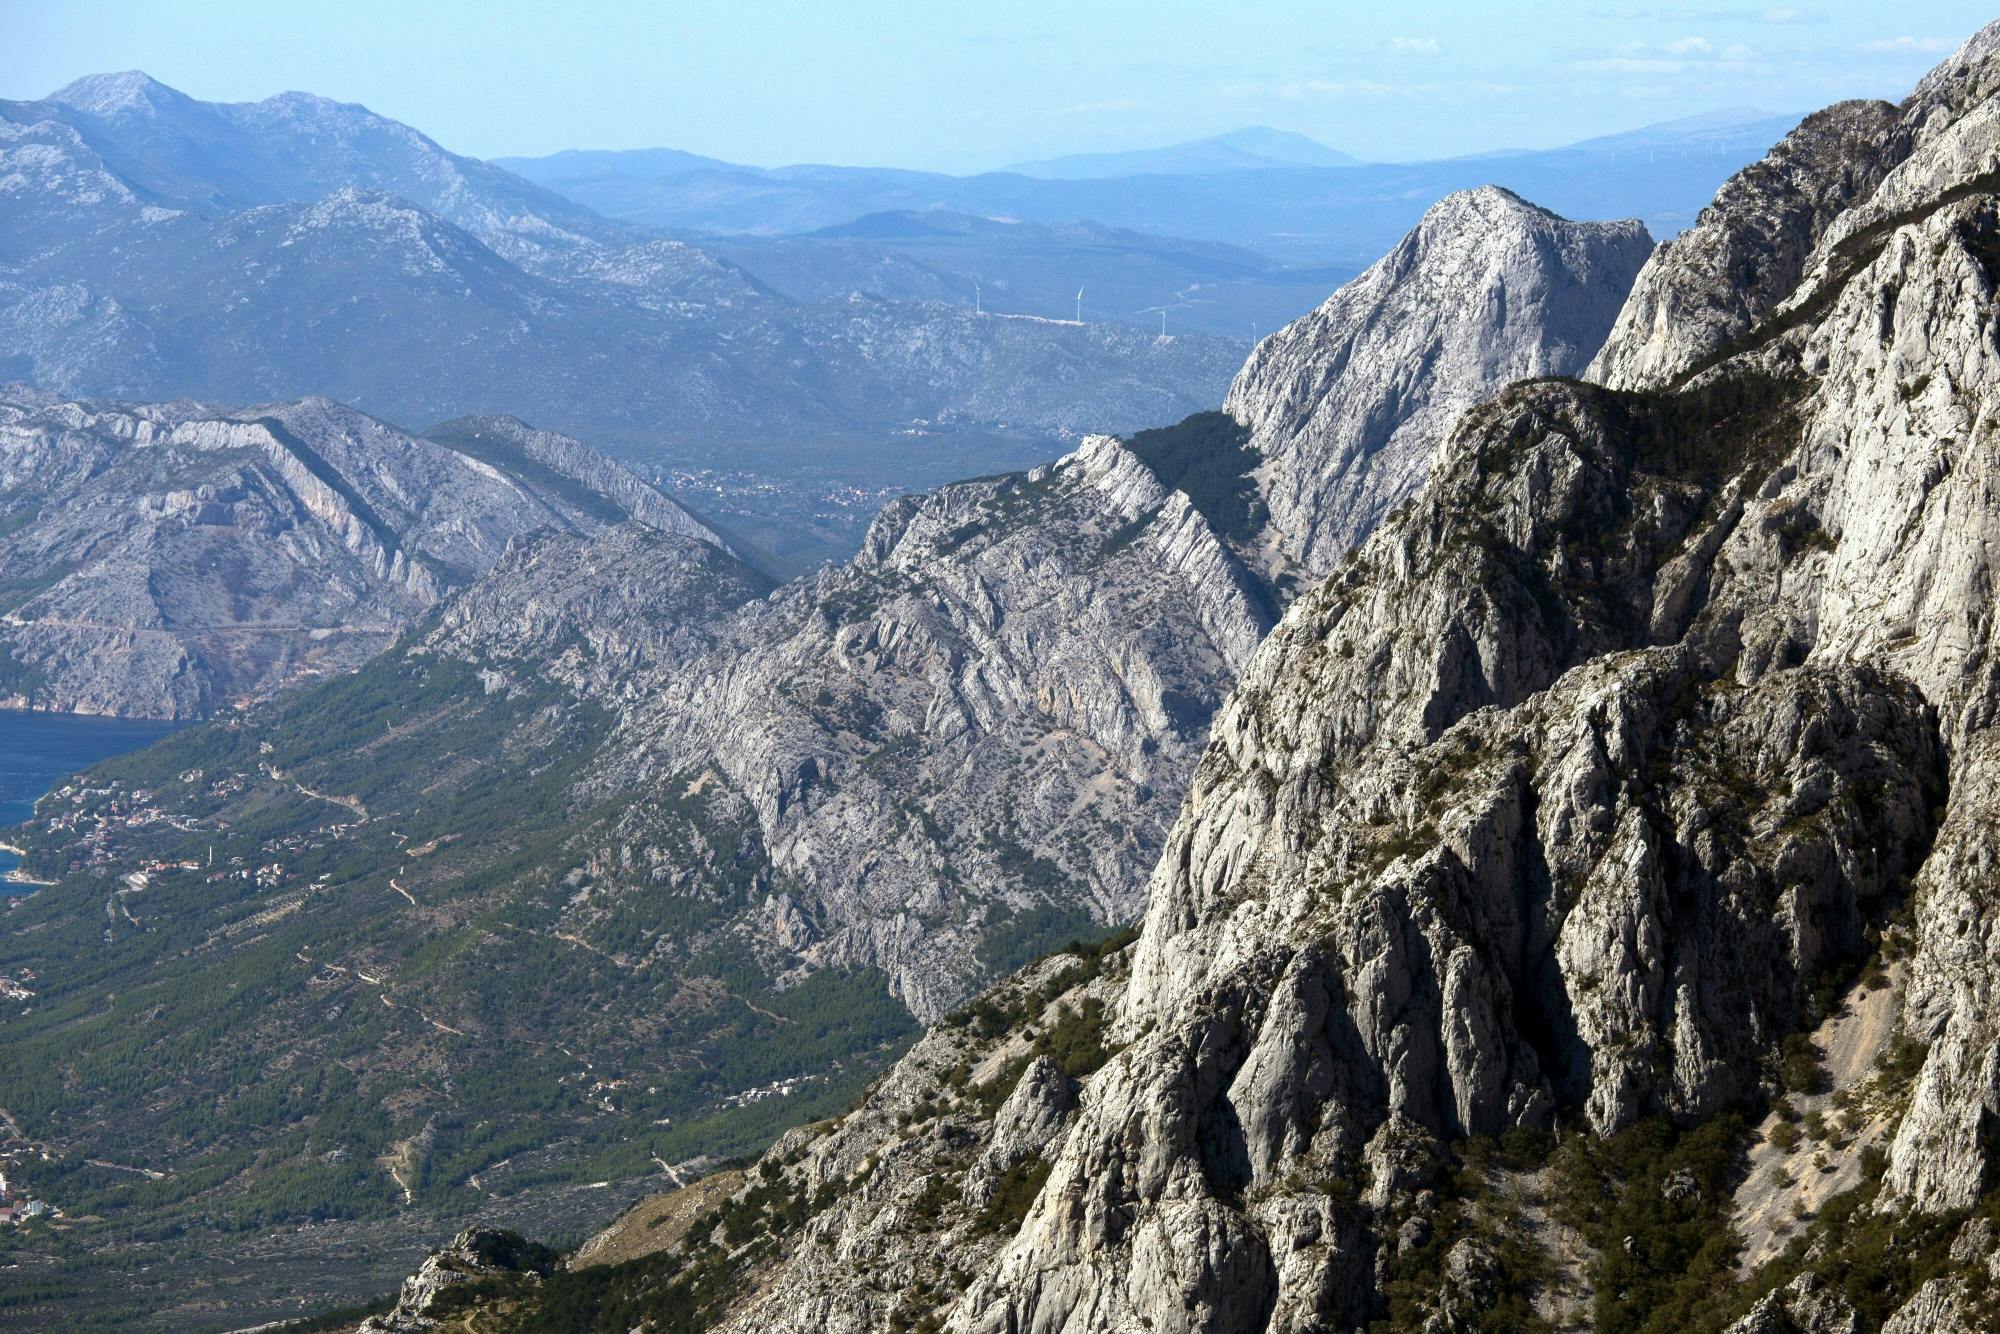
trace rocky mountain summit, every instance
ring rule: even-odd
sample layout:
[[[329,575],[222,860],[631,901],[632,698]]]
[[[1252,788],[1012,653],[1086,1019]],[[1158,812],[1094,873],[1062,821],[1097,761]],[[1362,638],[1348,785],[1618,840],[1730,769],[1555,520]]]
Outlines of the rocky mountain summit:
[[[476,234],[514,258],[541,259],[617,235],[618,229],[587,209],[496,166],[449,152],[420,132],[359,106],[301,92],[285,92],[254,103],[211,103],[192,98],[136,70],[80,77],[39,103],[6,103],[7,120],[47,119],[68,126],[141,196],[157,204],[215,215],[271,203],[313,201],[352,186],[397,195]]]
[[[1602,344],[1653,244],[1639,222],[1571,223],[1494,186],[1449,195],[1389,254],[1311,313],[1262,342],[1232,384],[1223,409],[1250,429],[1249,444],[1263,459],[1258,475],[1270,513],[1271,543],[1313,575],[1321,575],[1422,483],[1437,445],[1463,411],[1510,381],[1532,376],[1578,374]]]
[[[466,419],[418,437],[322,399],[238,411],[72,402],[17,388],[0,397],[0,705],[188,720],[361,665],[449,595],[484,574],[515,540],[545,529],[588,535],[628,523],[725,546],[723,540],[664,495],[577,442],[501,418]]]
[[[1976,1330],[1993,1328],[2000,1175],[2000,913],[1991,882],[1999,673],[1989,612],[1996,491],[1987,458],[2000,381],[1992,314],[2000,292],[2000,24],[1939,67],[1871,136],[1849,130],[1879,110],[1835,108],[1725,190],[1703,232],[1657,256],[1599,361],[1619,384],[1528,380],[1481,403],[1453,431],[1420,494],[1287,612],[1220,713],[1151,883],[1138,939],[1051,956],[942,1022],[847,1116],[789,1134],[679,1243],[619,1267],[551,1276],[545,1299],[726,1329],[966,1331],[1468,1329]],[[1803,244],[1789,289],[1742,296],[1700,291],[1707,241],[1727,249],[1758,231]]]

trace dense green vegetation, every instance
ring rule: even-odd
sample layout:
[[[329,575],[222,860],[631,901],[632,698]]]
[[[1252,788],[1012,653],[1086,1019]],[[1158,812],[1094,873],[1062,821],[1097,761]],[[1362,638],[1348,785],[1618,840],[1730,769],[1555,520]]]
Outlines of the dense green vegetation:
[[[737,1280],[743,1266],[712,1254],[699,1263],[690,1263],[675,1252],[666,1252],[617,1265],[555,1271],[534,1284],[512,1277],[488,1279],[465,1287],[458,1300],[483,1307],[483,1326],[498,1334],[621,1334],[642,1327],[665,1334],[697,1334],[713,1327],[717,1310],[738,1292]]]
[[[1135,923],[1089,940],[1073,938],[1056,954],[1070,957],[1076,962],[1059,970],[1038,988],[1007,991],[1010,998],[1003,1004],[997,991],[984,992],[964,1007],[945,1016],[939,1023],[960,1027],[969,1026],[982,1037],[989,1038],[1024,1028],[1058,996],[1099,976],[1108,960],[1136,940],[1142,925]]]
[[[1052,1171],[1052,1164],[1044,1158],[1034,1157],[1015,1164],[1002,1174],[991,1196],[983,1207],[975,1222],[980,1231],[1009,1237],[1019,1230]]]
[[[1035,1036],[1033,1048],[1036,1055],[1049,1057],[1070,1078],[1082,1078],[1100,1068],[1113,1052],[1104,1041],[1110,1018],[1103,1000],[1087,996],[1074,1007],[1065,1002],[1058,1007],[1054,1021]]]
[[[573,796],[602,744],[609,718],[515,664],[498,663],[520,686],[488,694],[473,664],[397,649],[356,675],[99,765],[82,800],[47,803],[28,838],[28,863],[59,883],[15,907],[0,938],[0,969],[35,973],[35,1003],[0,1015],[0,1080],[6,1108],[54,1154],[30,1184],[73,1219],[63,1280],[18,1287],[32,1311],[67,1296],[87,1304],[145,1303],[102,1277],[254,1232],[425,1213],[425,1234],[446,1236],[493,1197],[531,1202],[544,1187],[653,1177],[661,1160],[755,1153],[788,1126],[846,1105],[916,1031],[878,972],[823,970],[780,989],[751,941],[726,927],[775,877],[747,811],[717,785],[700,797],[686,775],[637,803],[596,806]],[[173,863],[135,890],[122,877],[145,862]],[[50,832],[45,818],[59,813],[76,827]],[[627,850],[658,850],[659,867]]]
[[[1248,541],[1261,530],[1269,515],[1250,476],[1261,457],[1247,446],[1248,430],[1225,413],[1214,411],[1194,414],[1176,425],[1138,432],[1124,442],[1164,485],[1182,491],[1217,531],[1231,540]]]
[[[995,976],[1008,974],[1030,962],[1060,949],[1066,944],[1092,937],[1103,930],[1102,925],[1081,909],[1070,905],[1052,904],[1013,913],[985,932],[976,951],[978,959]]]
[[[1437,1206],[1420,1222],[1409,1246],[1398,1240],[1385,1242],[1379,1318],[1371,1322],[1371,1334],[1386,1334],[1427,1327],[1440,1296],[1451,1288],[1450,1256],[1463,1240],[1475,1241],[1484,1260],[1476,1277],[1485,1303],[1452,1328],[1469,1328],[1492,1334],[1539,1334],[1550,1327],[1534,1310],[1534,1294],[1548,1281],[1547,1260],[1529,1241],[1518,1203],[1493,1187],[1496,1173],[1527,1171],[1545,1159],[1550,1149],[1547,1135],[1516,1130],[1498,1140],[1480,1136],[1456,1145],[1433,1185]],[[1408,1220],[1394,1217],[1387,1221],[1400,1226]]]
[[[1729,1225],[1733,1186],[1740,1173],[1748,1132],[1741,1116],[1726,1114],[1684,1132],[1656,1116],[1609,1137],[1576,1134],[1565,1137],[1551,1161],[1551,1192],[1555,1216],[1581,1232],[1595,1250],[1593,1328],[1606,1334],[1676,1334],[1687,1329],[1720,1328],[1719,1314],[1736,1289],[1735,1264],[1741,1243]]]
[[[1769,469],[1796,443],[1797,419],[1795,409],[1803,390],[1801,380],[1745,369],[1676,391],[1616,393],[1611,400],[1621,412],[1613,419],[1627,431],[1634,461],[1640,469],[1712,486],[1753,464]]]

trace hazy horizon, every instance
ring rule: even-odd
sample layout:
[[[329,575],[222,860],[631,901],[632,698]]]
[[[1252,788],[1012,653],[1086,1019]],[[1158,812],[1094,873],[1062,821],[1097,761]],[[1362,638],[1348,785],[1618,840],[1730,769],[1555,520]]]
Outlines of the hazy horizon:
[[[1976,5],[1949,0],[1920,17],[1853,3],[1701,9],[1668,6],[1532,4],[1497,12],[1457,1],[1330,18],[1291,1],[1226,16],[1198,4],[1108,5],[1083,15],[1037,0],[1000,14],[946,13],[896,0],[843,10],[786,3],[639,13],[575,24],[528,5],[303,5],[273,9],[227,0],[190,15],[117,0],[86,0],[54,10],[6,0],[11,50],[0,62],[0,97],[34,101],[85,75],[136,69],[202,101],[252,101],[293,89],[361,105],[419,128],[453,151],[484,158],[540,156],[563,150],[671,148],[753,165],[820,163],[969,173],[1065,155],[1153,148],[1257,126],[1292,131],[1368,161],[1410,161],[1557,145],[1739,107],[1795,115],[1846,97],[1896,97],[1989,17]]]

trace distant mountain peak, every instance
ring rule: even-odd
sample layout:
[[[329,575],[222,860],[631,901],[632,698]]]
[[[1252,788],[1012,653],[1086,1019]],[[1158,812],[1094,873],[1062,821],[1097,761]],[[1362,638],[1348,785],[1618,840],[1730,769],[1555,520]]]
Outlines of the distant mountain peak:
[[[322,108],[347,108],[364,109],[357,103],[345,102],[307,91],[297,90],[285,90],[263,99],[264,103],[268,104],[308,106]]]
[[[348,102],[301,90],[286,90],[262,99],[256,106],[295,115],[332,116],[361,116],[382,122],[385,126],[401,124],[379,116],[360,103]],[[429,140],[412,128],[409,133]]]
[[[131,112],[153,114],[166,106],[187,103],[192,99],[138,69],[119,72],[88,75],[73,81],[50,95],[47,99],[102,118],[108,118]]]
[[[1316,166],[1352,165],[1359,160],[1301,133],[1264,126],[1254,126],[1215,136],[1203,142],[1216,143],[1282,162]]]
[[[345,216],[376,218],[388,217],[407,218],[420,218],[428,222],[434,216],[402,197],[370,186],[348,185],[336,190],[309,206],[308,212],[330,219]]]
[[[1264,127],[1249,127],[1216,136],[1154,148],[1120,152],[1080,154],[1016,164],[1005,169],[1019,174],[1055,179],[1098,179],[1155,174],[1201,174],[1279,168],[1339,167],[1356,165],[1359,160],[1301,134]]]
[[[1463,411],[1512,379],[1581,371],[1604,340],[1653,244],[1640,222],[1572,222],[1495,184],[1450,193],[1433,205],[1398,246],[1316,309],[1259,343],[1232,386],[1223,408],[1250,431],[1249,446],[1267,460],[1269,514],[1278,546],[1313,574],[1322,574],[1422,483],[1437,446]],[[1423,365],[1423,375],[1412,381],[1411,365]]]
[[[396,248],[423,267],[435,270],[458,269],[480,253],[475,238],[403,197],[368,187],[347,186],[309,204],[272,206],[274,211],[291,214],[282,244],[293,245],[318,232],[370,237],[375,244]]]
[[[1572,227],[1571,221],[1550,209],[1526,199],[1506,187],[1491,183],[1447,193],[1428,208],[1417,226],[1422,232],[1462,235],[1470,246],[1481,248],[1512,242],[1512,238],[1497,238],[1490,229],[1499,226],[1558,224],[1562,228]],[[1643,229],[1637,220],[1629,219],[1604,223],[1625,232]]]
[[[1446,194],[1427,210],[1426,217],[1442,217],[1466,214],[1485,214],[1519,212],[1554,217],[1552,211],[1526,200],[1508,188],[1491,183]]]

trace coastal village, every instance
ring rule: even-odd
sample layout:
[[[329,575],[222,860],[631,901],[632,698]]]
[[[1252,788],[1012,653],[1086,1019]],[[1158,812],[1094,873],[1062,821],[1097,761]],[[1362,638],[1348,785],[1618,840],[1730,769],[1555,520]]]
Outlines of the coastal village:
[[[174,794],[225,803],[242,796],[260,779],[357,812],[356,818],[261,841],[255,855],[221,855],[216,844],[226,846],[233,827],[224,817],[201,818],[173,813],[163,806],[160,793],[142,786],[128,790],[116,778],[96,787],[73,781],[51,790],[37,804],[33,817],[20,826],[26,847],[10,843],[6,850],[25,860],[52,843],[62,849],[60,862],[38,861],[33,874],[24,865],[9,872],[8,879],[28,892],[7,895],[9,913],[58,877],[91,873],[114,879],[107,903],[107,940],[117,923],[143,928],[142,916],[131,907],[132,899],[179,876],[213,885],[235,880],[252,882],[260,895],[282,888],[288,880],[288,861],[351,835],[366,819],[353,799],[330,798],[287,782],[282,771],[261,763],[256,774],[231,773],[212,778],[201,767],[182,771],[176,779],[190,791]],[[31,1192],[34,1165],[56,1161],[62,1151],[29,1138],[10,1112],[0,1106],[0,1226],[20,1226],[37,1220],[60,1221],[63,1209]],[[25,967],[0,974],[0,1024],[8,1012],[31,1012],[41,981],[34,969]],[[159,835],[214,835],[201,856],[134,856],[134,844]],[[164,1174],[91,1159],[92,1165],[154,1179]]]
[[[165,876],[194,874],[210,885],[234,879],[253,881],[261,891],[279,888],[287,881],[287,858],[322,848],[351,834],[365,821],[365,814],[351,798],[327,797],[294,784],[302,794],[356,811],[357,818],[262,841],[253,857],[239,854],[220,856],[212,842],[201,856],[143,857],[133,863],[126,839],[164,831],[193,835],[209,833],[226,840],[232,828],[228,820],[174,814],[163,808],[155,791],[143,787],[125,791],[116,779],[101,788],[69,783],[50,792],[38,805],[34,818],[24,826],[40,836],[60,840],[63,860],[54,866],[39,864],[41,873],[61,876],[128,865],[136,868],[119,875],[119,896],[144,892]],[[211,781],[201,768],[182,771],[178,780],[219,804],[242,795],[254,780],[243,774],[228,774]],[[280,770],[260,764],[260,776],[277,785],[286,781]],[[29,880],[24,870],[16,878],[28,884],[47,885],[50,880]],[[0,997],[11,994],[0,980]]]

